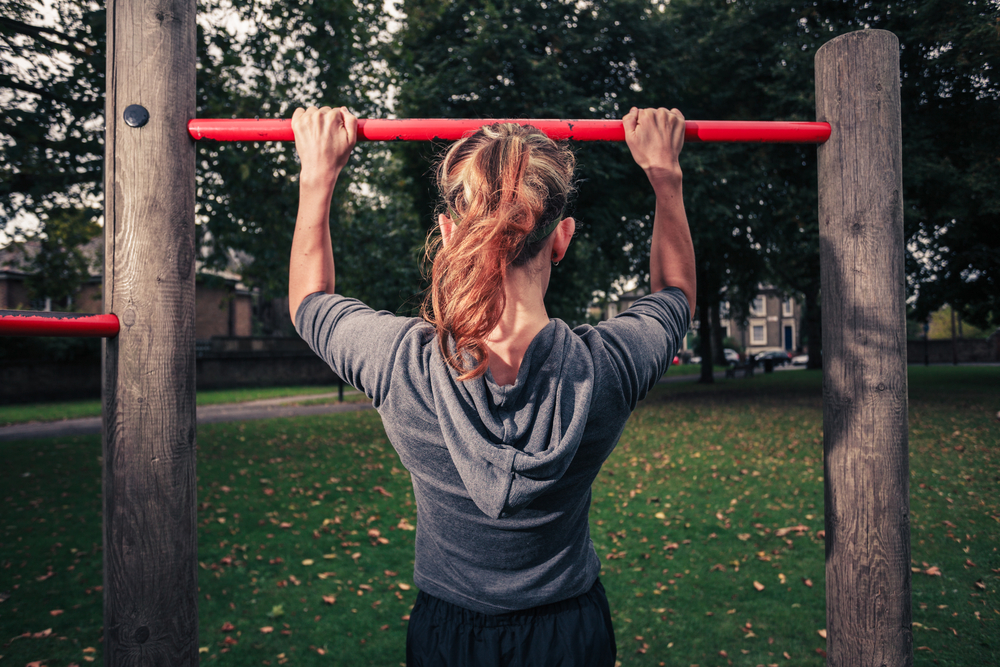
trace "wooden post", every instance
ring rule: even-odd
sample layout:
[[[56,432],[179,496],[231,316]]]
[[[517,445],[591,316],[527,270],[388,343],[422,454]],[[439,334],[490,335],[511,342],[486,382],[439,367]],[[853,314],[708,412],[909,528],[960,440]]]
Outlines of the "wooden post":
[[[196,4],[194,0],[110,0],[107,4],[107,90],[106,103],[104,311],[121,319],[120,334],[105,343],[103,365],[103,458],[104,646],[106,665],[198,665],[198,649],[195,442],[195,386],[194,321],[195,227],[194,222],[195,150],[185,126],[195,113],[195,68]]]
[[[827,665],[893,667],[912,664],[906,348],[900,109],[899,44],[892,32],[865,30],[838,36],[819,49],[815,58],[817,119],[832,124],[831,139],[818,148],[822,298],[826,543]]]

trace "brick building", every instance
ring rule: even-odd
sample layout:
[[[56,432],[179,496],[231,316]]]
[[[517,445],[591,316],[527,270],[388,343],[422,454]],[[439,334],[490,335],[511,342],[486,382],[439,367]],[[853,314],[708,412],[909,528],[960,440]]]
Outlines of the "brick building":
[[[102,283],[99,254],[103,240],[99,237],[85,247],[85,255],[91,258],[91,275],[82,288],[68,303],[52,303],[52,299],[31,300],[27,282],[31,257],[38,247],[37,242],[12,244],[0,250],[0,310],[46,310],[57,311],[70,310],[83,313],[102,313],[103,309],[101,295]],[[196,322],[196,338],[203,341],[217,336],[244,337],[253,335],[253,315],[254,296],[240,281],[238,275],[228,272],[214,272],[199,270],[196,276],[195,312]]]

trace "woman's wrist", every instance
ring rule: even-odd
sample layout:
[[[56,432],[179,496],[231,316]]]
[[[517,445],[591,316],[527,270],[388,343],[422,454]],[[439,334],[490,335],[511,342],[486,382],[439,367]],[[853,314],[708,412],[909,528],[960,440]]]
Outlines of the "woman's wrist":
[[[679,164],[672,167],[649,167],[644,170],[651,185],[658,196],[668,191],[678,189],[681,187],[683,179],[682,171]]]
[[[303,169],[299,176],[300,196],[310,194],[332,195],[334,189],[339,175],[339,171],[316,171]]]

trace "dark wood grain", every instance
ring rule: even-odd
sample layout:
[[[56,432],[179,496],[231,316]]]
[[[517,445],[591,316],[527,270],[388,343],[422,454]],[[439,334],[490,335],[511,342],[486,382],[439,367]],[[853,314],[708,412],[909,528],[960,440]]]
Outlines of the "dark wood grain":
[[[198,657],[196,501],[195,458],[194,145],[186,133],[186,123],[195,114],[195,0],[110,0],[107,5],[107,59],[104,308],[121,319],[121,333],[105,343],[103,383],[104,641],[106,665],[197,665]],[[149,111],[149,123],[141,128],[129,127],[122,118],[125,107],[140,104]]]
[[[891,32],[868,30],[842,35],[823,46],[816,55],[817,120],[832,123],[831,139],[818,148],[824,380],[824,422],[828,665],[848,667],[912,665],[906,354],[899,69],[899,43]]]

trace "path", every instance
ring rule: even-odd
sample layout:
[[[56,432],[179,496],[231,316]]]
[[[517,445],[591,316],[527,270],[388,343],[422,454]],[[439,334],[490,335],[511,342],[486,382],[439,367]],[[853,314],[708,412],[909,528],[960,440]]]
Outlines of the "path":
[[[370,402],[333,403],[314,405],[295,405],[300,402],[336,398],[337,392],[328,393],[265,399],[233,404],[206,405],[197,407],[197,423],[202,424],[324,414],[372,409]],[[99,416],[49,422],[38,422],[0,427],[0,442],[20,439],[43,438],[99,434],[102,427],[102,420]]]

